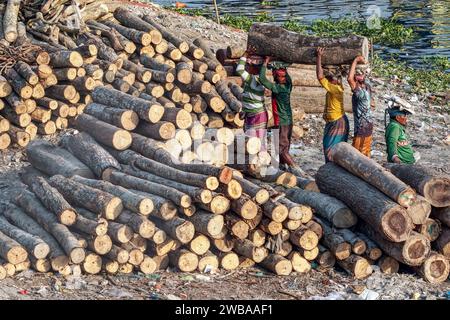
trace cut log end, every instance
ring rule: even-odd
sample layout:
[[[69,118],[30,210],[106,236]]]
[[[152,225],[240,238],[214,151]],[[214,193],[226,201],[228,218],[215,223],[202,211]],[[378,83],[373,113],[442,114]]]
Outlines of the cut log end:
[[[86,257],[85,250],[82,248],[74,248],[70,253],[70,258],[71,262],[75,264],[79,264],[83,262],[84,261]]]
[[[297,252],[292,252],[288,257],[290,260],[292,265],[292,269],[296,272],[301,273],[306,273],[310,271],[311,269],[311,264],[308,260],[301,256],[301,254]]]
[[[143,199],[139,204],[139,213],[145,216],[149,215],[154,209],[154,205],[152,200],[150,199]]]
[[[132,142],[132,138],[131,134],[127,131],[123,130],[117,130],[114,134],[112,138],[112,143],[113,147],[117,150],[124,150],[128,148],[131,144]]]
[[[213,191],[217,189],[219,186],[219,180],[215,177],[208,177],[206,180],[206,186],[209,190]]]
[[[33,256],[38,259],[44,259],[49,254],[50,250],[48,244],[44,243],[38,243],[34,248],[33,252]]]
[[[61,213],[59,218],[61,223],[65,225],[70,226],[74,224],[76,220],[77,214],[72,210],[65,210],[62,212]]]
[[[115,220],[123,210],[123,205],[121,199],[117,197],[113,197],[105,207],[104,210],[103,215],[106,219],[111,220]]]
[[[391,257],[387,256],[385,256],[378,261],[378,265],[382,273],[389,274],[393,274],[398,272],[399,268],[399,264],[396,260]]]
[[[450,179],[444,177],[444,178],[433,177],[430,181],[427,182],[424,188],[424,195],[426,199],[430,201],[431,204],[435,207],[445,207],[450,206]]]
[[[449,275],[450,268],[448,259],[447,259],[442,255],[436,253],[432,253],[425,261],[421,267],[420,272],[425,280],[433,284],[437,284],[446,281]]]
[[[405,209],[401,208],[399,205],[390,209],[383,217],[381,223],[384,227],[383,232],[386,237],[390,240],[394,242],[401,242],[406,241],[412,228],[412,222]]]

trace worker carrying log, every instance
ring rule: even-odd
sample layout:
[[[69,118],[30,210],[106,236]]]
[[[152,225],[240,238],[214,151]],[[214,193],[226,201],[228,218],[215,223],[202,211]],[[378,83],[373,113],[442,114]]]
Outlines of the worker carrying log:
[[[266,57],[264,64],[261,68],[260,73],[260,81],[263,86],[272,92],[272,108],[275,126],[278,128],[279,140],[279,159],[280,169],[286,169],[289,171],[294,171],[299,168],[294,161],[289,153],[292,135],[293,121],[292,111],[290,102],[292,87],[292,80],[287,71],[288,64],[280,61],[272,61],[269,67],[272,71],[273,76],[275,83],[271,82],[266,76],[268,65],[271,60],[271,57]]]
[[[374,108],[374,101],[372,95],[371,85],[366,78],[364,71],[357,69],[357,64],[366,64],[364,57],[359,55],[354,59],[349,72],[348,79],[347,79],[353,93],[352,98],[352,107],[354,118],[354,136],[352,145],[365,156],[370,157],[373,131],[373,127],[372,108]]]
[[[387,158],[388,162],[398,163],[413,164],[417,161],[413,150],[409,142],[408,136],[406,133],[406,129],[408,116],[414,114],[414,111],[412,105],[406,101],[396,96],[389,97],[388,106],[385,112],[385,124],[386,128],[385,135],[387,150]],[[386,119],[389,114],[390,122],[386,127]]]
[[[236,72],[244,81],[242,101],[243,106],[242,110],[243,114],[242,115],[245,120],[244,125],[244,129],[247,135],[257,137],[263,141],[265,141],[267,129],[268,115],[264,105],[264,93],[265,89],[260,80],[260,70],[263,63],[263,58],[253,54],[255,48],[249,46],[243,57],[241,57],[237,66]]]
[[[344,88],[340,78],[337,74],[329,72],[325,77],[322,65],[322,57],[325,51],[324,47],[317,48],[316,69],[317,78],[321,84],[327,91],[323,118],[326,122],[323,139],[323,144],[325,160],[326,162],[330,162],[329,153],[330,149],[339,142],[347,142],[349,131],[349,122],[344,110],[344,105],[343,101],[344,95]]]

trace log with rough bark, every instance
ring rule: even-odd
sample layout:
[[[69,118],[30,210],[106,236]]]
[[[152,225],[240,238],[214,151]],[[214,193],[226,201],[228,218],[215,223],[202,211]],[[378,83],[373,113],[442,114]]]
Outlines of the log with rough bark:
[[[262,205],[263,213],[273,221],[281,223],[285,220],[287,219],[289,212],[288,208],[284,205],[280,203],[276,202],[272,200],[269,200],[269,201]]]
[[[130,189],[135,189],[157,195],[172,201],[176,204],[184,208],[188,208],[192,204],[192,199],[186,194],[177,190],[177,189],[149,181],[117,171],[113,171],[108,174],[107,180],[114,184],[119,185],[125,188]]]
[[[412,205],[415,199],[415,191],[383,167],[373,160],[365,156],[349,144],[345,142],[342,142],[335,145],[330,152],[330,157],[332,161],[370,184],[385,194],[393,200],[406,208]]]
[[[132,239],[133,235],[133,231],[129,226],[119,223],[111,221],[110,221],[108,225],[108,229],[107,233],[115,243],[120,244],[125,244],[129,242]]]
[[[147,137],[158,140],[167,140],[171,139],[175,137],[176,129],[175,125],[173,123],[165,121],[160,121],[159,123],[153,124],[145,122],[141,122],[137,128],[135,132]]]
[[[108,223],[106,219],[100,218],[94,220],[87,218],[86,217],[82,215],[78,215],[73,227],[74,228],[81,232],[85,233],[89,235],[100,236],[106,235],[107,233]]]
[[[164,164],[144,157],[137,154],[137,153],[130,150],[115,153],[114,155],[119,161],[126,164],[130,164],[142,170],[152,173],[161,177],[182,183],[202,188],[205,188],[213,191],[217,189],[219,185],[217,177],[210,176],[194,173],[186,172],[176,169]]]
[[[34,167],[51,176],[52,175],[60,174],[69,177],[76,174],[88,178],[93,178],[94,175],[90,169],[65,149],[57,147],[44,140],[37,140],[30,143],[26,149],[28,160]]]
[[[419,165],[395,164],[387,164],[386,167],[395,175],[404,182],[412,187],[435,207],[445,207],[450,206],[450,177],[443,175],[441,176],[429,169]]]
[[[9,82],[15,93],[19,96],[24,99],[29,99],[32,97],[33,91],[33,87],[27,83],[27,81],[19,75],[15,69],[11,68],[4,71],[4,75]]]
[[[316,260],[319,265],[324,268],[332,268],[335,264],[336,260],[334,254],[322,245],[317,246],[319,250],[319,254]]]
[[[268,251],[266,248],[262,247],[258,247],[254,245],[254,243],[247,239],[237,239],[234,247],[234,251],[238,254],[240,255],[251,259],[257,263],[259,263],[264,260],[267,256],[268,255]]]
[[[265,203],[269,200],[269,194],[267,190],[257,185],[246,179],[235,176],[233,176],[233,180],[234,179],[238,182],[239,182],[242,188],[243,192],[251,197],[260,205],[264,204]]]
[[[164,198],[151,193],[145,192],[138,190],[130,189],[129,191],[134,192],[132,193],[138,194],[146,198],[150,198],[153,202],[154,206],[154,210],[152,211],[151,216],[157,217],[163,220],[169,220],[176,216],[177,212],[177,208],[175,204],[171,201]]]
[[[55,175],[49,179],[49,183],[59,191],[70,204],[82,207],[105,217],[106,219],[113,220],[121,213],[123,206],[121,199],[108,193],[85,185],[70,179],[64,177],[60,175]]]
[[[7,221],[5,217],[0,216],[0,257],[3,257],[8,263],[17,264],[23,262],[28,258],[27,250],[32,255],[39,258],[45,258],[49,252],[49,246],[41,239],[18,228]]]
[[[113,157],[86,132],[82,132],[77,134],[64,136],[61,140],[62,145],[86,165],[95,173],[97,177],[101,177],[104,171],[109,168],[120,169],[120,165],[114,157]]]
[[[377,244],[364,234],[359,232],[354,233],[366,244],[366,250],[365,254],[370,260],[375,261],[379,259],[382,255],[383,254],[381,250],[378,246]]]
[[[369,276],[373,271],[372,267],[366,259],[357,255],[353,254],[347,258],[343,260],[338,260],[337,263],[348,273],[356,279],[363,279]]]
[[[347,242],[352,246],[352,252],[357,255],[362,255],[365,251],[366,253],[367,246],[364,240],[359,237],[359,236],[348,229],[336,229],[335,228],[334,233],[339,235]]]
[[[29,186],[32,191],[39,199],[46,208],[57,216],[60,223],[69,226],[75,223],[77,216],[76,212],[68,202],[64,198],[59,192],[48,183],[44,177],[38,175],[30,170],[28,170],[20,175],[22,180]]]
[[[71,178],[75,181],[91,187],[97,189],[101,190],[117,197],[121,199],[124,207],[134,212],[147,216],[153,211],[154,207],[152,200],[139,195],[135,194],[124,188],[118,185],[115,185],[107,181],[88,179],[76,175]]]
[[[111,249],[105,256],[109,259],[113,261],[117,261],[119,264],[123,264],[128,262],[129,260],[129,255],[128,251],[118,246],[113,244]]]
[[[203,233],[205,235],[213,237],[220,234],[224,225],[224,217],[221,215],[215,215],[205,211],[199,210],[192,216],[187,218],[194,226],[196,231]]]
[[[10,128],[8,133],[10,138],[12,142],[22,147],[26,147],[29,144],[30,140],[30,135],[26,132],[14,126],[10,125]]]
[[[152,123],[156,123],[161,120],[162,117],[165,110],[161,105],[154,103],[150,102],[146,100],[129,95],[114,89],[100,86],[94,89],[92,93],[92,97],[95,102],[112,107],[116,108],[127,109],[131,110],[137,113],[141,119],[148,121]]]
[[[4,37],[4,39],[10,43],[14,43],[18,36],[18,19],[19,11],[21,3],[21,0],[8,0],[2,21],[3,25],[2,26],[2,34]]]
[[[325,222],[321,220],[316,217],[316,221],[320,223],[322,227],[324,232],[324,236],[322,240],[324,246],[328,248],[334,255],[336,259],[341,260],[345,259],[349,257],[351,253],[351,245],[344,240],[342,236],[334,232],[332,228]]]
[[[292,265],[291,261],[279,255],[274,254],[270,254],[259,264],[262,266],[278,275],[289,275],[292,271]]]
[[[51,264],[53,270],[58,272],[63,270],[69,265],[69,259],[62,250],[60,246],[53,236],[44,229],[38,222],[15,205],[2,203],[2,215],[7,218],[9,222],[10,222],[19,228],[41,239],[49,246],[50,250],[49,256]]]
[[[316,47],[327,47],[323,59],[323,63],[327,65],[333,65],[350,64],[356,56],[361,55],[368,61],[369,48],[367,38],[353,35],[342,38],[322,38],[314,36],[305,35],[287,30],[273,24],[261,23],[255,23],[249,31],[248,46],[255,48],[255,53],[262,56],[273,56],[289,63],[294,63],[315,64],[316,60]]]
[[[74,235],[69,230],[67,227],[59,223],[55,215],[47,210],[34,195],[24,190],[15,200],[18,205],[22,207],[27,214],[33,218],[48,232],[53,235],[69,257],[73,263],[77,264],[82,262],[85,258],[85,252]]]
[[[382,193],[359,178],[354,176],[345,170],[332,163],[327,163],[320,168],[316,175],[316,181],[321,191],[338,198],[348,205],[352,210],[356,214],[367,223],[371,225],[381,232],[386,239],[396,242],[402,242],[406,240],[413,227],[412,222],[405,209],[390,199]]]
[[[411,266],[419,266],[424,262],[430,252],[430,241],[425,236],[413,231],[405,241],[400,243],[395,243],[387,240],[373,228],[367,224],[361,224],[359,229],[363,232],[377,243],[384,252],[398,261]]]
[[[158,228],[163,230],[174,239],[178,240],[183,244],[189,243],[193,238],[195,234],[195,227],[191,222],[184,219],[177,217],[175,217],[169,221],[165,221],[157,219],[153,220]]]
[[[448,227],[450,227],[450,205],[449,207],[441,208],[433,208],[432,211],[431,215],[433,218],[438,220],[443,224]]]
[[[126,149],[131,145],[132,141],[131,134],[127,131],[114,126],[102,121],[98,120],[91,116],[86,114],[82,114],[77,117],[74,121],[74,126],[79,130],[88,132],[98,141],[106,145],[114,148],[118,150],[122,150]]]
[[[151,42],[154,44],[158,44],[162,41],[163,37],[160,31],[153,26],[147,22],[143,20],[133,13],[125,8],[119,7],[114,12],[114,17],[122,24],[130,28],[136,29],[151,34]]]

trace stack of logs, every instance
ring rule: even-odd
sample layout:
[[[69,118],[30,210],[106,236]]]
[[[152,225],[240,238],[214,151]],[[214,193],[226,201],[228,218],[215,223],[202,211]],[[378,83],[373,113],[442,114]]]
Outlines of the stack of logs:
[[[397,272],[400,263],[411,267],[431,283],[437,283],[445,281],[449,275],[450,241],[449,217],[450,193],[450,179],[417,165],[387,165],[389,171],[360,153],[347,143],[340,143],[331,150],[332,162],[326,164],[320,168],[316,176],[316,182],[321,192],[325,194],[293,189],[287,191],[288,198],[295,202],[305,203],[315,209],[316,219],[324,229],[323,245],[331,251],[340,265],[350,262],[354,263],[353,275],[358,278],[366,277],[369,266],[377,261],[381,271],[388,273]]]

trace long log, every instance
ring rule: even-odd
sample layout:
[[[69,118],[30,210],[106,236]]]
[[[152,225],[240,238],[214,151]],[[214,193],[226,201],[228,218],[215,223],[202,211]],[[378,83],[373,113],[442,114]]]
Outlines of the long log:
[[[327,247],[334,255],[338,260],[343,260],[347,258],[351,255],[351,245],[347,242],[345,240],[342,236],[334,232],[332,228],[325,222],[321,220],[316,217],[316,221],[319,222],[322,227],[324,232],[324,236],[322,241],[325,247]]]
[[[131,145],[132,141],[131,134],[127,131],[114,126],[107,123],[99,120],[89,115],[85,114],[80,114],[74,121],[74,126],[79,130],[88,132],[98,141],[106,145],[114,148],[118,150],[122,150],[127,149]]]
[[[123,172],[145,180],[167,186],[173,188],[190,196],[194,202],[202,203],[206,204],[212,202],[212,194],[210,190],[195,187],[164,178],[158,176],[145,171],[139,170],[131,166],[123,165],[122,170]]]
[[[387,164],[386,167],[397,177],[412,187],[426,199],[435,207],[445,207],[450,206],[450,178],[447,176],[440,176],[433,172],[432,170],[419,165],[393,164]]]
[[[406,240],[413,227],[411,219],[404,208],[394,202],[382,193],[359,178],[354,176],[345,170],[332,163],[327,163],[320,168],[316,175],[316,181],[321,191],[336,197],[348,205],[359,217],[379,230],[387,240],[398,242],[402,242]]]
[[[432,217],[438,220],[442,223],[448,227],[450,227],[450,207],[446,207],[444,208],[433,208],[431,213]]]
[[[127,225],[132,228],[133,231],[138,234],[145,239],[150,239],[154,235],[155,231],[155,227],[154,223],[150,221],[145,217],[141,215],[133,213],[133,212],[124,210],[121,214],[117,219],[117,221],[123,224]]]
[[[152,123],[156,123],[161,120],[164,112],[164,108],[161,105],[153,103],[143,99],[131,96],[117,90],[99,86],[94,89],[92,93],[92,97],[95,102],[112,107],[116,108],[127,109],[132,110],[138,114],[141,119],[148,121]]]
[[[41,239],[49,246],[50,250],[48,257],[50,259],[52,270],[59,272],[65,269],[69,263],[69,259],[62,250],[60,246],[53,236],[48,232],[34,219],[19,208],[14,205],[7,203],[9,204],[2,204],[2,215],[8,219],[13,224],[19,228]]]
[[[37,258],[45,258],[48,254],[50,249],[48,245],[41,239],[18,228],[7,221],[5,217],[0,216],[0,239],[2,240],[2,244],[0,247],[0,255],[7,261],[14,264],[20,263],[26,260],[28,256],[27,251]]]
[[[174,239],[178,240],[183,244],[189,243],[194,237],[195,233],[195,227],[191,222],[184,219],[177,217],[175,217],[169,221],[165,221],[157,219],[153,219],[157,227],[163,230]]]
[[[256,23],[250,28],[247,46],[255,48],[255,53],[262,56],[272,56],[290,63],[316,64],[316,47],[327,47],[323,59],[323,63],[327,65],[333,65],[350,64],[356,56],[361,55],[368,61],[369,48],[367,38],[359,36],[350,36],[343,38],[323,38],[305,35],[289,31],[273,24],[261,23]]]
[[[49,179],[49,183],[59,191],[64,197],[67,200],[74,205],[82,207],[92,211],[110,220],[113,220],[121,213],[123,206],[121,199],[108,193],[85,185],[70,179],[64,177],[60,175],[55,175]]]
[[[138,190],[130,189],[131,192],[138,194],[144,197],[152,200],[154,205],[154,209],[151,214],[151,216],[157,217],[163,220],[170,220],[177,215],[177,208],[175,204],[171,201],[164,198],[151,193],[145,192]]]
[[[121,199],[124,207],[136,213],[144,215],[149,215],[153,211],[154,207],[152,200],[139,195],[135,194],[124,188],[118,185],[115,185],[107,181],[99,180],[88,179],[83,177],[78,176],[74,176],[71,178],[75,181],[91,187],[97,189],[101,190],[117,197]]]
[[[349,144],[344,142],[341,142],[334,146],[329,154],[332,161],[370,184],[385,194],[393,200],[406,208],[412,205],[415,199],[415,194],[414,190],[373,160],[365,156]]]
[[[112,171],[108,176],[107,180],[114,184],[119,185],[125,188],[130,189],[135,189],[157,195],[172,201],[176,204],[184,208],[188,208],[192,204],[192,199],[185,193],[181,192],[174,188],[155,183],[136,177],[117,171]]]
[[[34,167],[51,176],[53,175],[60,174],[69,177],[76,174],[88,178],[94,178],[94,175],[90,169],[65,149],[57,147],[44,140],[35,140],[28,145],[26,149],[28,160]]]
[[[30,188],[33,192],[39,199],[46,208],[57,216],[60,223],[69,226],[75,223],[77,215],[76,212],[70,204],[65,200],[61,194],[46,181],[44,177],[37,175],[29,170],[21,174],[21,178]]]
[[[130,11],[120,7],[114,11],[114,16],[119,22],[128,27],[132,28],[149,33],[151,36],[151,42],[154,44],[158,44],[162,41],[163,37],[160,31],[159,31],[154,27],[134,14]]]
[[[443,227],[442,231],[439,237],[435,242],[437,250],[441,253],[448,258],[450,258],[450,228],[444,227]]]
[[[64,136],[61,140],[62,145],[94,172],[97,177],[101,178],[104,171],[109,168],[120,169],[120,165],[114,157],[113,157],[86,132],[82,132],[77,134]]]
[[[19,205],[32,217],[48,232],[53,235],[69,257],[73,263],[77,264],[82,262],[85,258],[85,252],[75,237],[66,226],[60,224],[54,214],[50,213],[39,201],[35,196],[24,190],[15,200],[18,205]]]

